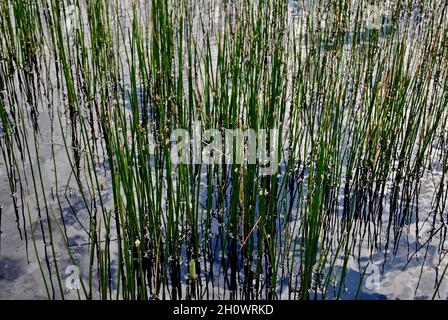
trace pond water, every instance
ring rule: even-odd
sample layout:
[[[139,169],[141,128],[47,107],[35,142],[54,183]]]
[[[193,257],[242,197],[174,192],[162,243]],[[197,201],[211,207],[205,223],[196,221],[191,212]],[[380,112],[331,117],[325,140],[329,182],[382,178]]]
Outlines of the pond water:
[[[149,121],[153,123],[156,112],[151,106],[147,87],[137,87],[133,98],[133,67],[128,60],[122,61],[120,86],[124,97],[103,98],[108,89],[95,87],[95,79],[88,79],[86,70],[76,69],[81,63],[71,56],[75,83],[86,121],[92,122],[92,140],[71,134],[81,128],[70,108],[70,96],[66,89],[66,80],[61,78],[63,65],[55,59],[50,47],[45,47],[30,71],[25,68],[11,68],[2,57],[0,73],[2,104],[8,112],[7,117],[17,135],[16,141],[6,139],[4,124],[0,121],[0,145],[3,153],[0,162],[0,299],[37,299],[62,298],[57,285],[61,282],[66,299],[78,299],[80,291],[72,288],[73,265],[78,267],[86,284],[91,271],[94,284],[92,298],[100,298],[100,276],[97,261],[92,265],[91,260],[98,258],[97,246],[92,250],[91,233],[91,212],[112,214],[117,202],[113,191],[110,168],[101,121],[96,113],[89,118],[89,112],[103,102],[113,104],[113,99],[121,99],[125,115],[131,120],[135,104],[142,118],[146,109]],[[447,211],[444,200],[436,201],[440,189],[442,198],[448,194],[443,186],[446,179],[443,161],[446,154],[447,131],[441,130],[445,135],[431,141],[431,150],[425,153],[425,162],[419,179],[403,182],[397,196],[393,180],[388,181],[380,199],[381,217],[377,217],[366,200],[348,232],[343,226],[346,206],[343,187],[333,195],[332,214],[325,217],[325,225],[316,254],[329,250],[327,264],[312,282],[309,298],[346,299],[432,299],[436,288],[440,299],[448,299],[448,284],[442,280],[448,264],[445,221]],[[226,228],[232,193],[240,186],[229,186],[223,193],[223,199],[213,197],[210,204],[213,211],[211,221],[199,218],[200,241],[208,243],[204,253],[192,266],[187,246],[192,227],[179,224],[182,245],[178,281],[183,297],[210,299],[249,298],[242,287],[260,282],[260,298],[270,297],[267,288],[271,276],[267,268],[254,280],[255,264],[247,271],[248,260],[241,255],[233,255],[231,250],[245,246],[241,238],[236,240]],[[274,245],[278,244],[279,273],[275,290],[277,299],[297,299],[299,294],[291,287],[301,275],[301,265],[290,262],[303,259],[288,243],[299,245],[303,238],[303,217],[300,212],[306,202],[300,202],[293,194],[314,189],[305,182],[313,172],[307,164],[297,163],[297,179],[287,183],[303,186],[279,191],[292,209],[290,215],[285,213],[281,203],[275,205],[280,215],[274,222],[279,234]],[[339,38],[344,39],[342,53],[349,55],[354,44],[370,44],[372,36],[387,44],[400,40],[401,23],[389,28],[390,11],[381,7],[370,8],[371,12],[362,31],[342,30]],[[206,48],[205,34],[218,33],[223,12],[221,1],[198,1],[191,1],[192,31],[200,49],[211,52],[211,65],[217,65],[220,56],[218,35]],[[323,27],[331,21],[319,14],[327,10],[310,1],[289,1],[287,11],[288,29],[297,40],[298,51],[308,53],[304,35],[310,33],[304,26],[307,20]],[[409,61],[419,60],[410,48],[423,51],[422,38],[432,20],[426,6],[419,14],[411,7],[406,25]],[[110,231],[108,273],[111,295],[116,295],[117,285],[114,281],[119,273],[119,235],[115,229]],[[196,203],[203,207],[197,210],[203,217],[208,199],[208,166],[202,166],[196,171],[197,187],[189,190],[192,196],[199,190]],[[167,176],[175,177],[171,188],[179,188],[175,169],[171,172],[161,169],[166,175],[163,181],[154,176],[149,178],[154,184],[162,186],[159,200],[163,218],[169,214]],[[128,1],[118,1],[120,6],[111,22],[113,31],[116,24],[127,27],[125,34],[132,32],[133,7]],[[85,27],[86,47],[90,46],[86,7],[70,10]],[[125,57],[132,43],[112,34],[119,48],[114,54]],[[150,34],[148,7],[140,2],[139,18]],[[290,168],[283,162],[278,173],[279,181],[286,181]],[[255,223],[250,234],[257,239],[266,231]],[[348,170],[349,156],[341,159],[341,180]],[[159,291],[158,298],[170,298],[170,285]],[[328,40],[328,52],[332,51],[338,38],[337,34]],[[446,86],[439,90],[429,89],[437,97],[446,95]],[[348,60],[343,62],[348,78],[353,69]],[[97,181],[93,182],[90,160],[94,162]],[[84,95],[89,85],[100,94]],[[328,280],[328,291],[323,293],[319,284]],[[446,79],[446,68],[439,70],[439,79]],[[155,157],[150,157],[147,164],[156,169]],[[84,194],[79,191],[77,178],[85,185]],[[418,157],[418,149],[412,148],[410,158]],[[95,199],[90,207],[86,206],[85,197]],[[83,156],[89,149],[96,155],[89,158]],[[144,247],[150,241],[148,236],[140,241]],[[2,33],[2,46],[6,47],[6,34]],[[183,79],[185,86],[189,85],[188,72]],[[394,173],[399,165],[399,159],[394,159]],[[253,248],[255,256],[260,243],[254,243]],[[292,118],[295,111],[287,109],[286,113]],[[201,5],[207,17],[201,20]],[[187,208],[188,204],[177,202],[178,207]],[[360,188],[359,198],[368,197]],[[351,128],[348,120],[340,125]],[[101,210],[99,204],[97,192],[101,194]],[[391,204],[395,196],[398,209]],[[230,172],[227,178],[231,181],[234,173]],[[19,104],[16,114],[10,112]],[[446,118],[446,110],[438,116]],[[236,281],[237,288],[233,288],[232,279]],[[70,50],[71,54],[86,54]],[[67,28],[81,28],[71,24]],[[441,28],[446,31],[446,20]],[[341,272],[345,276],[341,285]],[[56,217],[60,224],[51,221]],[[64,35],[69,40],[72,33]],[[349,206],[356,206],[356,199]],[[169,265],[171,257],[166,256]]]

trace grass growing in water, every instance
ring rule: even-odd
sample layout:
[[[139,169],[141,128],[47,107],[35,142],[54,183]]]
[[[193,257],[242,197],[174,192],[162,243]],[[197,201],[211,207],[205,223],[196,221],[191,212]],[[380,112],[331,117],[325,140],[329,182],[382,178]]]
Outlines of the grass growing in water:
[[[7,180],[19,235],[27,242],[32,241],[34,255],[28,258],[38,260],[48,298],[65,298],[63,271],[67,264],[80,264],[82,279],[78,299],[212,299],[222,297],[237,299],[299,299],[356,297],[344,292],[352,258],[361,258],[363,248],[368,248],[372,265],[376,254],[384,255],[385,260],[397,254],[405,240],[409,251],[419,253],[438,239],[441,266],[444,259],[447,155],[447,60],[446,3],[437,0],[394,2],[372,27],[365,22],[372,14],[372,2],[340,0],[289,3],[280,0],[238,1],[164,0],[138,1],[2,1],[0,100],[2,174]],[[276,175],[260,176],[261,164],[175,165],[171,160],[171,135],[177,127],[193,131],[198,121],[202,129],[281,129],[278,138],[269,144],[279,146],[280,165]],[[422,181],[430,175],[434,182],[433,200],[423,204],[430,213],[420,214]],[[419,229],[422,221],[432,229],[428,240],[420,244]],[[435,280],[434,299],[441,287],[446,268]],[[409,243],[410,225],[415,225],[416,241]],[[358,276],[361,287],[365,273],[361,269]],[[81,250],[79,236],[85,239]],[[83,258],[74,257],[77,249]],[[201,141],[202,147],[213,141]]]

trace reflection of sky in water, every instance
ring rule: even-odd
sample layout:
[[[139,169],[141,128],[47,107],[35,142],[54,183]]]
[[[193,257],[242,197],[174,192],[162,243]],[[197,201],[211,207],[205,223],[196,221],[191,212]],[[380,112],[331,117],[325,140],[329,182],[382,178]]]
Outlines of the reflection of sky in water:
[[[361,299],[375,299],[379,298],[396,299],[431,299],[435,291],[436,281],[436,268],[443,271],[448,261],[446,258],[440,264],[437,245],[429,245],[427,252],[424,248],[418,256],[409,261],[407,247],[403,246],[398,251],[396,255],[388,254],[385,264],[384,261],[384,255],[379,253],[374,255],[373,259],[369,261],[370,252],[365,251],[365,255],[362,255],[361,264],[351,257],[346,282],[346,289],[342,297],[351,298],[355,297],[361,276],[365,272],[361,285],[358,297]],[[440,298],[446,298],[447,292],[446,282],[444,280],[439,289]],[[342,265],[342,258],[339,263]]]
[[[396,255],[389,251],[385,259],[383,250],[372,255],[366,240],[352,251],[357,254],[360,249],[360,255],[350,259],[342,298],[355,298],[362,273],[367,270],[361,285],[358,298],[363,299],[409,299],[418,298],[427,299],[432,297],[435,289],[437,272],[440,277],[448,262],[444,251],[439,248],[439,233],[426,245],[426,241],[431,234],[430,222],[422,222],[430,212],[432,199],[435,187],[431,179],[441,175],[436,170],[424,177],[419,202],[420,215],[419,236],[418,243],[415,238],[415,222],[411,223],[408,234],[406,228],[403,232]],[[42,283],[41,276],[31,245],[28,246],[30,263],[27,263],[25,243],[19,239],[14,214],[9,196],[10,192],[6,183],[4,169],[0,161],[0,206],[4,206],[2,222],[0,261],[0,299],[25,298],[46,298]],[[63,212],[71,249],[77,264],[84,270],[88,270],[88,240],[82,223],[88,216],[83,207],[83,201],[74,195],[63,202]],[[226,297],[226,293],[219,287],[224,285],[221,276],[219,251],[215,264],[216,287],[210,290],[216,293],[215,298]],[[45,172],[51,173],[53,169],[51,159],[41,159]],[[440,298],[447,298],[448,286],[444,280],[439,288]],[[64,270],[71,262],[59,253],[60,269]],[[303,7],[294,5],[290,0],[292,14],[302,15]],[[60,148],[57,152],[58,164],[65,163],[64,151]],[[329,288],[327,297],[331,298],[337,295],[338,285],[334,288]],[[58,238],[57,245],[60,253],[64,252],[64,242]],[[46,185],[52,185],[52,175],[45,175]],[[42,136],[48,135],[49,126],[43,125]],[[212,225],[211,233],[215,234],[219,232],[217,225]],[[182,270],[187,271],[187,260],[182,260]],[[287,289],[284,286],[281,297],[288,298]],[[40,154],[48,154],[49,145],[42,145],[45,150]],[[308,6],[315,2],[313,0],[303,1]],[[413,256],[416,247],[423,248]],[[40,252],[40,260],[45,263],[42,252]],[[4,133],[0,122],[0,136]],[[39,121],[49,121],[40,116]],[[338,259],[338,265],[342,265],[342,259]],[[440,164],[436,165],[435,169],[440,170]],[[182,284],[186,285],[186,279],[182,279]],[[341,267],[336,267],[334,271],[338,271]],[[51,203],[55,208],[57,203]],[[282,284],[287,287],[287,281]],[[106,194],[105,201],[109,200]]]

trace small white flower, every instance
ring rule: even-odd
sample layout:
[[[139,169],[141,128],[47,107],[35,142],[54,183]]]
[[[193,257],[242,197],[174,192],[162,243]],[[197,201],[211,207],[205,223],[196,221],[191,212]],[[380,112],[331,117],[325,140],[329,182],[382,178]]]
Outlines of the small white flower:
[[[138,247],[139,247],[141,242],[139,242],[141,241],[137,239],[135,242],[135,246]]]

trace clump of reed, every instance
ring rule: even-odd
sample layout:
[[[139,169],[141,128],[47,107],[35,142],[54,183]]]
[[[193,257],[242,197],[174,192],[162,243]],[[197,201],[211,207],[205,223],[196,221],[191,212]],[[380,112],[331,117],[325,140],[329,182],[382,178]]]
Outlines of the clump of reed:
[[[0,104],[2,166],[5,170],[20,236],[31,243],[49,299],[71,297],[64,289],[64,269],[67,264],[81,264],[81,288],[76,294],[79,299],[209,299],[224,297],[235,299],[305,299],[346,298],[345,285],[350,259],[361,256],[361,247],[367,246],[373,254],[396,254],[408,225],[425,219],[432,225],[429,240],[407,248],[417,253],[439,238],[441,253],[445,242],[447,150],[447,43],[446,4],[441,1],[394,1],[378,25],[367,26],[371,1],[315,1],[308,8],[302,0],[293,5],[301,8],[298,17],[287,2],[278,0],[236,1],[169,0],[133,1],[92,1],[22,0],[1,2],[1,29]],[[275,175],[261,176],[261,164],[174,164],[171,160],[171,133],[179,127],[192,131],[198,121],[203,129],[281,129],[275,144],[282,160]],[[422,180],[437,166],[441,167],[428,215],[421,218],[419,198]],[[446,270],[436,280],[434,296],[436,298]],[[82,250],[76,236],[81,233],[86,240]],[[73,251],[79,251],[83,258],[82,264]],[[359,273],[360,287],[366,271]]]

